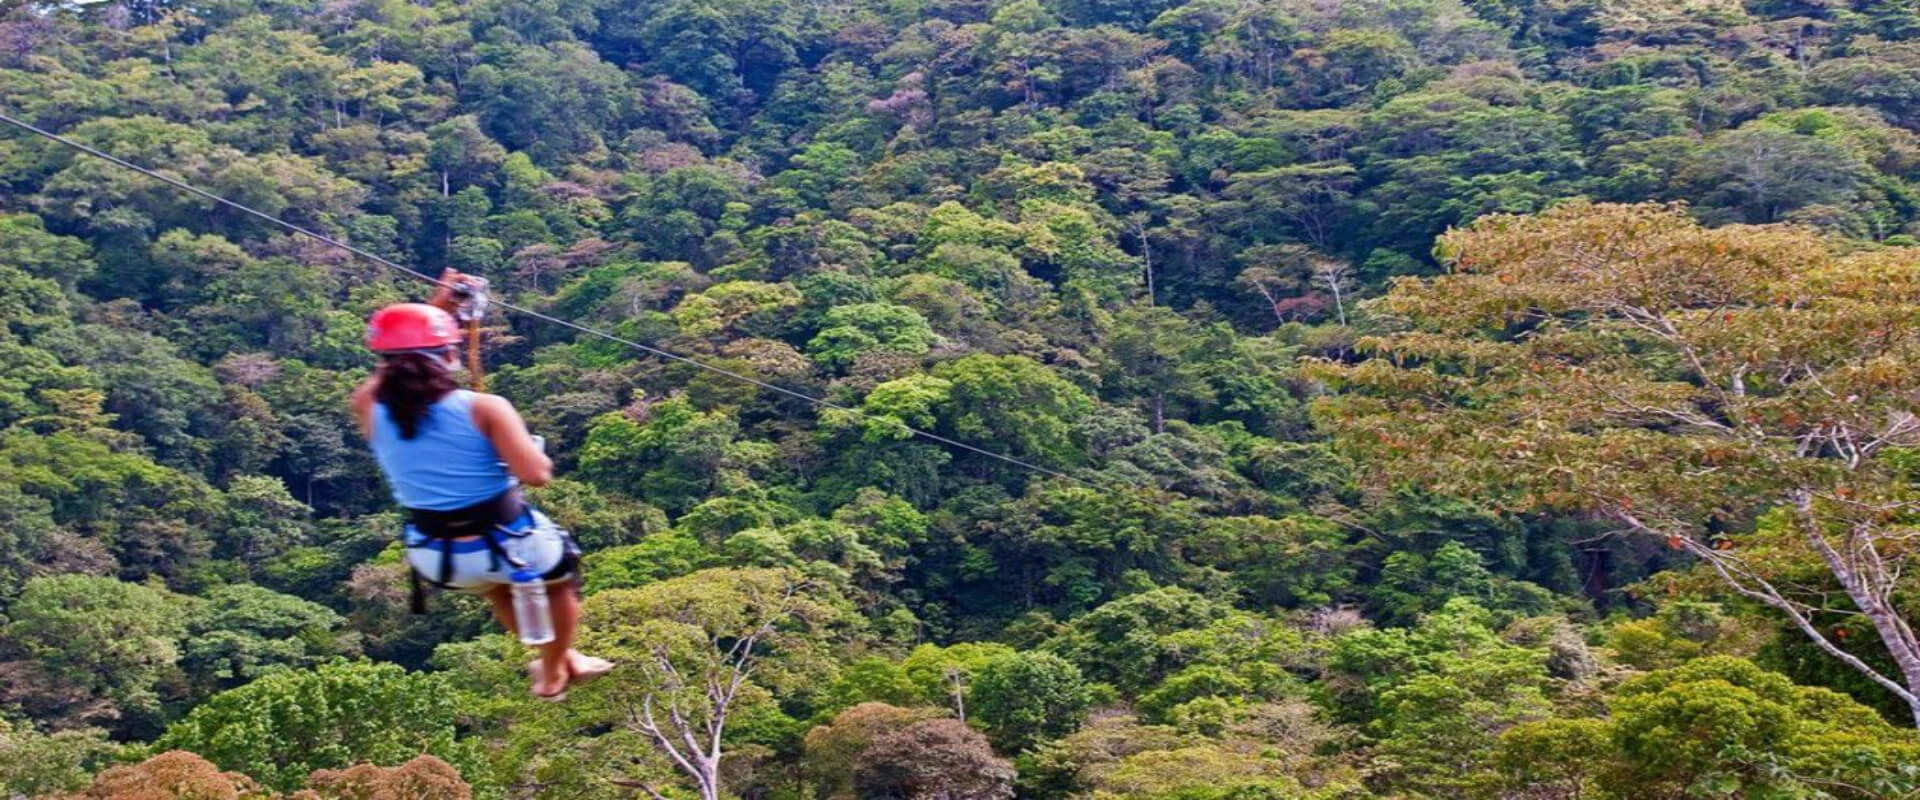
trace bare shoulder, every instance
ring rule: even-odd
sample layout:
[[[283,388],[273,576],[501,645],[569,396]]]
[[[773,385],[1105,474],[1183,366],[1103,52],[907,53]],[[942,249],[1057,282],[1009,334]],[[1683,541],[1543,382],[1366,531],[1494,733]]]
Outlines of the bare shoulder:
[[[518,413],[510,401],[501,396],[487,393],[474,392],[471,407],[471,413],[476,423],[486,427],[497,421],[507,419]]]
[[[489,413],[509,412],[514,410],[514,406],[505,398],[498,395],[480,392],[473,392],[472,407],[477,411],[483,411]]]
[[[355,387],[350,396],[350,404],[357,409],[362,409],[370,406],[374,400],[378,385],[378,379],[374,377],[368,377]]]
[[[377,377],[369,377],[361,382],[353,391],[350,397],[350,409],[354,418],[357,422],[363,435],[371,441],[373,437],[373,410],[375,405],[378,382]]]

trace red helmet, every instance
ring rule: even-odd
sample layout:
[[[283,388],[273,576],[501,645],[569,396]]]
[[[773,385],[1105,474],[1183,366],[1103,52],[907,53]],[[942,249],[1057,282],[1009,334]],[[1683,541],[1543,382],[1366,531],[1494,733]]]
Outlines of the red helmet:
[[[459,329],[452,315],[437,307],[421,303],[402,303],[388,306],[374,313],[369,321],[366,338],[367,346],[375,352],[386,353],[437,349],[456,344],[460,341]]]

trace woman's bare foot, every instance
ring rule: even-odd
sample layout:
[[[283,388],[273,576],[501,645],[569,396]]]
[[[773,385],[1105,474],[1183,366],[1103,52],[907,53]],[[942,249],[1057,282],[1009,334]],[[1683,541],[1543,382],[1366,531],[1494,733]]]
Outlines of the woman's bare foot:
[[[582,654],[575,650],[570,650],[568,654],[570,675],[569,685],[580,685],[598,678],[610,671],[616,666],[615,662]]]
[[[528,664],[527,670],[530,678],[530,691],[534,696],[543,700],[556,701],[564,699],[572,677],[569,673],[548,677],[541,660],[534,660]]]
[[[583,684],[598,678],[612,670],[617,664],[608,660],[585,655],[576,650],[570,649],[567,654],[568,673],[564,686],[545,680],[542,662],[537,659],[529,662],[527,668],[532,684],[532,691],[536,696],[549,697],[556,693],[564,693],[564,688]]]

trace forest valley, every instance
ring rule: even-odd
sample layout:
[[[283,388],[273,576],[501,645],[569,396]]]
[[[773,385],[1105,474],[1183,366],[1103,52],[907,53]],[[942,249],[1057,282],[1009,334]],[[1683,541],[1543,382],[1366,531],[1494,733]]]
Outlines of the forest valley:
[[[525,652],[472,597],[437,593],[427,615],[409,615],[397,514],[345,402],[374,362],[360,342],[371,310],[427,292],[375,264],[19,130],[0,131],[0,796],[78,798],[601,798],[997,800],[1920,798],[1920,417],[1920,10],[1912,0],[118,0],[86,3],[0,1],[0,111],[406,265],[487,276],[500,299],[832,402],[831,408],[519,315],[487,318],[488,381],[545,437],[561,476],[531,497],[586,546],[585,649],[623,666],[556,705],[526,697]],[[918,437],[911,427],[1012,457],[1060,477]]]

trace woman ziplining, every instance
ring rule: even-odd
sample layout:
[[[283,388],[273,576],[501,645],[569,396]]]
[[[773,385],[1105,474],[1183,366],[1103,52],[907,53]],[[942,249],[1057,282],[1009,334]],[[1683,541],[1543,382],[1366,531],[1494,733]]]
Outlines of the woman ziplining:
[[[604,674],[615,665],[572,649],[578,626],[580,595],[579,549],[570,535],[521,498],[520,485],[539,487],[551,481],[552,463],[513,405],[502,397],[459,388],[461,330],[453,314],[484,299],[459,291],[474,284],[456,270],[447,269],[429,303],[402,303],[381,309],[370,318],[366,345],[381,358],[373,374],[355,390],[350,403],[397,503],[408,511],[403,543],[414,583],[414,611],[421,611],[420,581],[486,597],[501,625],[540,649],[540,657],[528,665],[532,694],[543,699],[562,700],[568,688]]]

